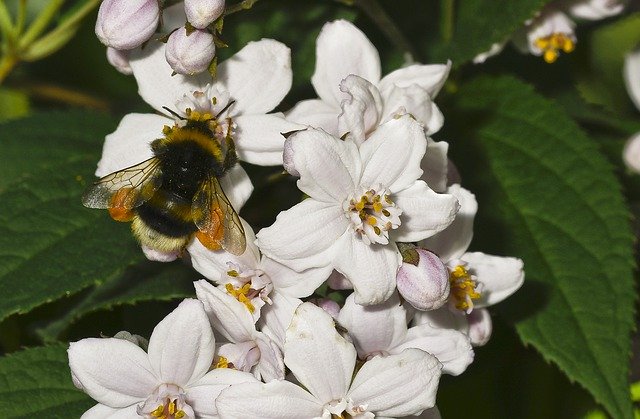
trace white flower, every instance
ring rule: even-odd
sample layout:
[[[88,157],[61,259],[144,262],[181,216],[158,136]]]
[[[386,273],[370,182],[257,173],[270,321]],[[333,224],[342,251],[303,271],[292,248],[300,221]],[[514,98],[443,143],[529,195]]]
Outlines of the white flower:
[[[431,236],[451,223],[458,208],[457,200],[451,195],[434,193],[419,177],[423,173],[419,166],[426,149],[426,139],[421,126],[407,115],[383,124],[358,148],[352,141],[342,141],[322,131],[309,129],[292,135],[287,139],[289,156],[300,175],[297,185],[309,198],[290,209],[279,214],[274,224],[258,233],[257,246],[268,256],[298,271],[314,267],[330,266],[345,275],[354,286],[357,302],[361,304],[375,304],[386,300],[394,292],[396,273],[402,261],[394,241],[412,242]]]
[[[354,346],[336,332],[332,318],[321,309],[310,303],[305,303],[299,306],[288,330],[285,346],[285,362],[301,386],[285,381],[273,381],[268,383],[240,384],[226,389],[218,398],[216,402],[220,416],[238,418],[328,418],[332,415],[340,416],[345,413],[354,417],[368,418],[379,417],[397,417],[419,414],[426,409],[434,406],[441,366],[435,357],[419,349],[407,349],[399,354],[385,357],[378,356],[366,362],[355,375],[356,351]]]
[[[129,51],[123,50],[118,50],[112,47],[108,47],[106,53],[107,59],[109,63],[121,73],[127,75],[133,74],[131,68],[129,64]]]
[[[255,243],[255,235],[250,225],[242,220],[246,236],[247,247],[243,255],[237,256],[225,251],[211,251],[195,239],[187,248],[194,268],[208,279],[219,285],[230,294],[240,301],[244,303],[256,321],[261,317],[261,308],[266,304],[270,305],[275,294],[281,294],[287,298],[300,298],[309,296],[326,280],[330,273],[330,268],[318,269],[310,269],[304,272],[298,272],[261,254]]]
[[[338,317],[338,323],[347,330],[356,348],[360,359],[368,359],[377,355],[399,354],[407,348],[417,348],[434,355],[443,365],[443,372],[454,375],[460,375],[473,360],[474,354],[468,337],[456,330],[440,329],[432,327],[428,324],[423,324],[407,328],[407,313],[396,294],[384,303],[376,306],[362,306],[355,303],[352,293],[347,299]]]
[[[459,199],[460,209],[453,223],[445,230],[419,243],[419,245],[439,255],[442,260],[447,262],[450,273],[450,289],[449,306],[437,310],[416,313],[418,324],[428,322],[437,327],[453,327],[468,333],[468,326],[465,315],[469,315],[476,309],[483,308],[500,302],[518,290],[524,282],[523,261],[517,258],[488,255],[480,252],[467,252],[473,233],[473,222],[477,209],[477,203],[473,194],[457,185],[452,185],[448,191]],[[480,325],[485,331],[491,326]]]
[[[284,379],[284,367],[280,350],[277,344],[262,332],[257,331],[251,314],[245,305],[230,295],[213,286],[205,280],[201,280],[194,283],[198,298],[202,303],[213,327],[221,333],[229,342],[219,347],[218,354],[240,371],[253,372],[257,379],[261,378],[267,381],[275,379]]]
[[[560,4],[573,16],[577,18],[592,20],[599,20],[616,15],[622,12],[625,6],[623,1],[617,0],[563,0]]]
[[[574,50],[577,39],[574,31],[575,23],[561,11],[552,5],[544,9],[513,36],[513,43],[521,52],[543,57],[547,63],[552,63],[556,61],[561,52],[568,53]]]
[[[181,412],[183,418],[212,417],[218,415],[214,401],[220,391],[231,384],[256,380],[250,374],[228,369],[210,369],[214,358],[215,343],[214,336],[201,303],[197,300],[186,299],[157,325],[149,339],[148,353],[131,341],[115,338],[89,338],[71,344],[68,353],[72,376],[76,385],[100,403],[84,413],[83,418],[130,417],[152,417],[154,412],[170,411]]]
[[[631,99],[639,111],[640,109],[640,48],[627,54],[624,65],[624,79],[628,93]],[[623,160],[628,169],[640,174],[640,132],[632,136],[625,145],[623,152]]]

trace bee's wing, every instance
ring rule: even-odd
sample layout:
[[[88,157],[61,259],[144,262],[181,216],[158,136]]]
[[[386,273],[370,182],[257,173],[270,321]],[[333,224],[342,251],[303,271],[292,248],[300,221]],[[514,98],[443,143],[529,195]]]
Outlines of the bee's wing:
[[[162,173],[160,167],[160,161],[157,157],[153,157],[138,164],[110,174],[100,179],[87,189],[82,198],[83,205],[90,208],[96,208],[105,209],[119,206],[130,209],[140,206],[144,202],[151,198],[155,192],[162,184]],[[118,192],[117,203],[112,197]]]
[[[214,246],[206,246],[213,249],[221,248],[235,255],[239,255],[243,254],[246,248],[246,241],[245,232],[239,217],[226,196],[216,176],[210,175],[193,198],[192,213],[196,225],[201,232],[205,234],[210,242]]]

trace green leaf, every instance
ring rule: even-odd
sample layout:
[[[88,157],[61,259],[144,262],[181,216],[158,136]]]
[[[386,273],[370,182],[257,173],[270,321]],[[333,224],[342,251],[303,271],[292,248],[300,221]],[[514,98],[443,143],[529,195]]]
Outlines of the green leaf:
[[[589,40],[589,63],[588,70],[578,74],[576,86],[582,95],[588,102],[602,105],[615,112],[628,110],[631,106],[622,75],[622,71],[625,55],[634,48],[640,44],[640,13],[636,13],[593,31]]]
[[[92,179],[104,136],[116,127],[115,121],[103,115],[80,112],[40,114],[0,125],[3,151],[0,155],[0,288],[12,291],[5,293],[0,301],[0,320],[14,313],[24,313],[44,303],[73,294],[92,285],[120,276],[127,265],[144,259],[127,225],[113,222],[105,211],[92,210],[82,207],[80,197],[85,187]]]
[[[0,358],[0,409],[3,417],[16,419],[40,417],[45,418],[67,418],[80,417],[82,413],[96,403],[73,386],[67,358],[66,346],[57,345],[53,346],[29,349]]]
[[[489,50],[493,43],[501,43],[507,41],[509,37],[548,2],[548,0],[466,0],[454,2],[453,16],[454,20],[452,38],[447,42],[448,35],[444,34],[444,39],[428,44],[428,50],[430,61],[439,61],[450,59],[457,66],[469,61],[478,54]]]
[[[99,310],[111,309],[116,306],[123,305],[131,305],[146,301],[165,301],[192,296],[194,292],[192,282],[203,277],[180,261],[169,263],[160,263],[148,261],[144,261],[131,267],[121,276],[109,279],[103,283],[92,288],[75,303],[72,308],[61,317],[36,332],[44,341],[51,341],[59,338],[61,333],[66,330],[69,326],[86,314]]]
[[[0,121],[22,117],[28,114],[29,110],[29,101],[28,96],[24,93],[13,89],[1,88],[0,91]]]
[[[446,136],[455,139],[450,149],[468,187],[478,194],[480,208],[476,228],[475,245],[481,244],[480,250],[521,257],[525,262],[526,279],[524,288],[510,299],[507,314],[517,321],[517,330],[523,342],[534,346],[545,358],[557,364],[569,377],[582,385],[616,418],[632,418],[628,386],[630,335],[634,322],[633,239],[629,224],[629,215],[611,166],[598,151],[596,144],[585,135],[558,105],[536,94],[531,86],[510,77],[484,77],[461,86],[450,109],[443,111],[449,121],[465,121],[465,125],[453,126]]]

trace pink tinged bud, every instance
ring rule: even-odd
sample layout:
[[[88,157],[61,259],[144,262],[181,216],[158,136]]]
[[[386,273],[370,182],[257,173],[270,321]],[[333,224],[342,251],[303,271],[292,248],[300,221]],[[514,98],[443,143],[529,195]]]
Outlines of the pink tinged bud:
[[[485,345],[490,339],[492,332],[492,321],[489,313],[487,309],[474,309],[467,317],[469,328],[468,334],[471,341],[472,345],[477,347]]]
[[[188,22],[194,27],[198,29],[203,29],[205,28],[219,17],[221,16],[225,8],[225,0],[184,0],[184,8]]]
[[[213,37],[210,33],[200,30],[196,30],[187,35],[187,30],[183,27],[173,32],[167,41],[165,53],[166,60],[174,71],[179,74],[190,75],[203,72],[208,68],[215,55],[216,50]]]
[[[444,305],[448,298],[450,289],[449,280],[449,273],[443,262],[434,254],[418,247],[415,251],[419,257],[417,264],[403,262],[397,274],[397,288],[402,297],[414,307],[419,310],[426,311],[436,309]]]
[[[121,50],[129,50],[137,47],[146,41],[156,32],[160,19],[160,11],[158,0],[103,0],[99,10],[95,28],[95,33],[102,43],[110,47]]]
[[[121,73],[127,75],[132,74],[132,70],[129,63],[129,51],[125,50],[118,50],[108,46],[106,54],[108,62],[117,70]]]
[[[340,307],[338,303],[330,299],[326,298],[319,298],[316,303],[321,308],[326,312],[331,315],[332,318],[337,319],[340,311]]]

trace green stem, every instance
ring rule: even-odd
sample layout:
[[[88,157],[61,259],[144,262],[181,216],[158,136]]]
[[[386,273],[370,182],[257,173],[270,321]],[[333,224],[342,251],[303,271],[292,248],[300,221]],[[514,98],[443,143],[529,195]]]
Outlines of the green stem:
[[[26,18],[26,10],[27,0],[19,0],[18,9],[16,20],[15,32],[16,36],[19,36],[22,32],[23,31]]]
[[[244,0],[238,3],[227,7],[224,14],[226,16],[243,10],[247,10],[253,7],[253,5],[259,0]]]
[[[363,11],[378,27],[393,44],[407,55],[406,61],[412,62],[417,55],[409,41],[407,40],[398,27],[376,0],[353,0],[353,3]]]
[[[12,54],[8,54],[0,58],[0,86],[4,80],[9,74],[18,62],[18,58]]]
[[[20,40],[19,47],[22,49],[30,45],[48,26],[65,0],[50,0],[46,7],[44,8],[30,26],[24,35]]]
[[[3,37],[3,44],[12,44],[15,40],[14,32],[14,28],[11,17],[7,8],[5,4],[4,0],[0,0],[0,32]]]
[[[454,18],[455,0],[441,0],[441,23],[440,28],[441,36],[442,40],[446,43],[450,42],[453,36],[454,28]]]

